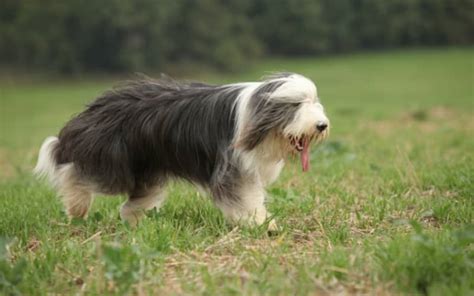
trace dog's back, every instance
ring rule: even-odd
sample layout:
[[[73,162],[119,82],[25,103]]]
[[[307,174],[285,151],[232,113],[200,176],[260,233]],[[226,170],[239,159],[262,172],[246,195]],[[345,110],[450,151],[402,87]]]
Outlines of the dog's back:
[[[107,92],[92,103],[81,113],[69,121],[59,134],[57,142],[50,153],[53,158],[55,167],[73,164],[75,173],[80,180],[94,184],[98,191],[109,194],[125,193],[132,194],[169,176],[181,177],[197,183],[208,183],[214,171],[219,158],[225,157],[229,151],[222,151],[222,147],[231,147],[235,122],[234,108],[235,96],[232,92],[238,91],[219,86],[213,86],[202,84],[179,84],[162,81],[140,80]]]

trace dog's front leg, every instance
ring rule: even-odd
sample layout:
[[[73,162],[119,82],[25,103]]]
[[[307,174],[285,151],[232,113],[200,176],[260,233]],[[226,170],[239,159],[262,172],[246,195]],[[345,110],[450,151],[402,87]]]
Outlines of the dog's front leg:
[[[249,226],[258,226],[264,224],[270,216],[265,206],[265,191],[262,184],[258,178],[249,178],[244,181],[241,181],[231,192],[227,192],[227,194],[216,199],[216,203],[223,213],[226,218],[231,222]],[[278,227],[275,221],[273,219],[269,221],[268,228],[269,231],[277,231]]]

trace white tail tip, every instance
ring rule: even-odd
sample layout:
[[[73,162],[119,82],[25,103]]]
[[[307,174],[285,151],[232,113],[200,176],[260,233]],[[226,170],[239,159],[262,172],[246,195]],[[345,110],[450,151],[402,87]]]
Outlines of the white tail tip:
[[[59,141],[57,137],[47,137],[41,147],[39,152],[38,161],[36,166],[33,171],[35,175],[41,178],[47,178],[50,180],[52,180],[54,173],[56,169],[56,165],[53,153],[54,149],[57,145]]]

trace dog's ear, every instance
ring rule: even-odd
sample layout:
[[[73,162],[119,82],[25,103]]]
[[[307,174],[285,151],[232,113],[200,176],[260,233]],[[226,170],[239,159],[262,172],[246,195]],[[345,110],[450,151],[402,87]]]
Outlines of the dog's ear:
[[[300,104],[265,101],[257,105],[254,109],[250,110],[247,122],[243,126],[240,136],[234,147],[248,150],[252,150],[258,145],[263,142],[263,140],[273,132],[277,133],[283,130],[285,125],[289,124],[294,118]]]
[[[278,129],[283,129],[285,125],[292,121],[300,105],[300,100],[298,94],[294,96],[285,89],[281,92],[281,87],[288,83],[288,79],[284,79],[290,75],[284,73],[278,76],[272,76],[261,84],[251,95],[246,110],[246,122],[241,123],[242,127],[239,138],[236,142],[235,147],[247,150],[253,149],[258,145],[273,131],[278,131]],[[285,97],[289,94],[289,98]]]
[[[241,148],[245,150],[251,150],[255,148],[259,144],[263,141],[273,128],[276,128],[276,124],[271,124],[270,122],[259,120],[252,120],[244,127],[239,140],[238,140],[234,146],[237,148]]]

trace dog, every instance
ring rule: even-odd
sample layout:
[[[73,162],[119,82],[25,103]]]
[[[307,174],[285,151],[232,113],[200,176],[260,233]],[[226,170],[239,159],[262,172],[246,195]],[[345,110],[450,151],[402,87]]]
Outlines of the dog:
[[[214,203],[230,222],[251,225],[261,225],[268,222],[269,230],[278,228],[265,206],[265,188],[277,179],[288,155],[300,153],[303,172],[309,169],[310,144],[320,142],[329,135],[329,121],[318,97],[316,85],[309,79],[296,73],[279,73],[264,78],[260,81],[220,85],[176,81],[166,77],[158,79],[142,78],[122,84],[106,92],[86,107],[84,111],[71,119],[62,129],[57,137],[48,137],[41,146],[37,164],[34,171],[37,176],[48,178],[61,197],[68,217],[86,218],[95,193],[111,195],[126,194],[129,199],[121,206],[120,217],[135,226],[147,210],[160,207],[165,199],[165,186],[170,179],[183,179],[204,189],[211,195]]]

